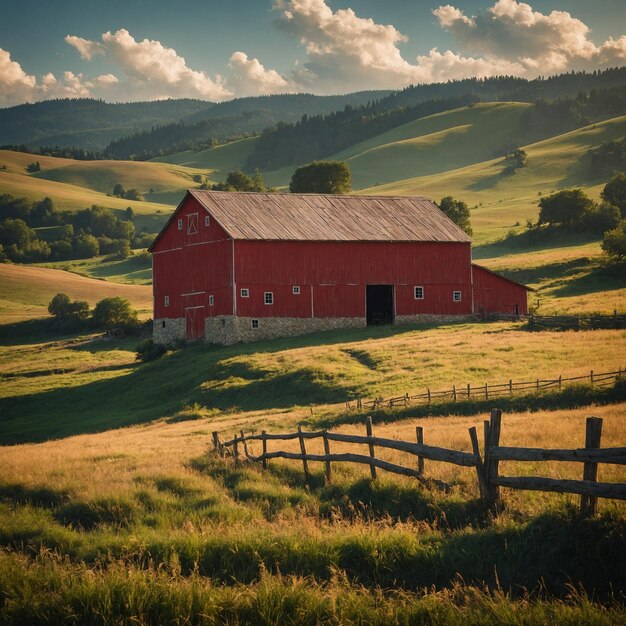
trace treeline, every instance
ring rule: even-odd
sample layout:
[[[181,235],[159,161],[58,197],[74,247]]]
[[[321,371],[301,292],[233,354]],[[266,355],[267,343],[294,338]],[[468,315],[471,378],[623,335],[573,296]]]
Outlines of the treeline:
[[[314,161],[332,154],[366,139],[418,118],[467,105],[477,101],[476,96],[463,96],[447,99],[426,101],[411,107],[402,107],[390,110],[386,109],[384,103],[372,102],[360,107],[346,106],[343,110],[325,115],[303,116],[300,121],[293,124],[281,123],[272,128],[266,129],[255,143],[253,151],[247,159],[246,169],[253,170],[257,168],[267,170],[276,169],[290,164]]]
[[[377,135],[404,123],[432,114],[472,104],[479,100],[478,94],[468,94],[443,100],[431,100],[408,107],[401,107],[389,110],[385,107],[388,99],[356,108],[348,107],[340,112],[311,117],[305,116],[295,124],[278,124],[275,128],[266,129],[254,145],[254,149],[247,159],[246,169],[276,169],[294,163],[313,161],[338,152],[366,139]],[[576,97],[551,101],[539,100],[524,114],[520,123],[518,137],[521,144],[569,131],[587,124],[591,121],[626,113],[626,85],[621,86],[579,93]]]
[[[15,144],[0,145],[0,150],[8,150],[16,152],[28,153],[35,155],[55,157],[89,161],[94,160],[101,160],[105,158],[102,152],[95,150],[87,150],[76,146],[63,147],[56,145],[51,147],[49,146],[29,147],[24,144],[15,145]]]
[[[89,258],[103,254],[123,259],[131,255],[131,249],[148,247],[156,234],[142,232],[137,235],[133,222],[134,212],[129,206],[121,218],[108,208],[95,205],[78,211],[58,211],[50,198],[35,202],[5,194],[0,196],[0,261],[28,262],[57,261]]]

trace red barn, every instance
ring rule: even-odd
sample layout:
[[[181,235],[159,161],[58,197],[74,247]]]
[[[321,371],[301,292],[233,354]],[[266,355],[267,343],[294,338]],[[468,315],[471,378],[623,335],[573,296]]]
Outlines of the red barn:
[[[223,344],[337,328],[365,326],[369,324],[397,324],[468,318],[477,313],[527,314],[527,288],[471,263],[471,239],[430,201],[419,197],[356,196],[193,191],[187,194],[149,250],[153,253],[154,340],[166,343],[178,338],[200,339]]]

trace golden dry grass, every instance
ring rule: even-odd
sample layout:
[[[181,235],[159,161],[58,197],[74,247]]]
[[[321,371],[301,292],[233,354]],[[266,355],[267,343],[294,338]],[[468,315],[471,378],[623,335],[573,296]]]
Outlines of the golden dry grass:
[[[88,278],[64,271],[25,265],[0,264],[0,321],[6,323],[48,315],[47,306],[53,296],[60,292],[66,293],[71,299],[86,300],[92,306],[98,301],[104,298],[118,296],[128,299],[139,312],[142,317],[150,316],[152,312],[152,290],[150,286],[126,285]]]

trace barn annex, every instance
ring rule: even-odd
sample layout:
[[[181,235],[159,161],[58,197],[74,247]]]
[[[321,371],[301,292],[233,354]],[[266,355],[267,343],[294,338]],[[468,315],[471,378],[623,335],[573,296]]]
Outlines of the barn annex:
[[[472,263],[471,239],[429,200],[417,197],[404,197],[277,194],[190,190],[150,248],[153,255],[154,341],[167,343],[179,338],[200,339],[221,344],[306,333],[325,329],[457,319],[483,313],[527,314],[527,288]]]

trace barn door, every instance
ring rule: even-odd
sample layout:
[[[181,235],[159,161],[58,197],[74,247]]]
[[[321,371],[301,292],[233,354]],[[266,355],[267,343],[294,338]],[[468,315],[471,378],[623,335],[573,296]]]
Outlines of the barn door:
[[[196,307],[190,307],[185,309],[186,331],[186,339],[202,339],[204,336],[205,310],[205,306],[200,306]]]

